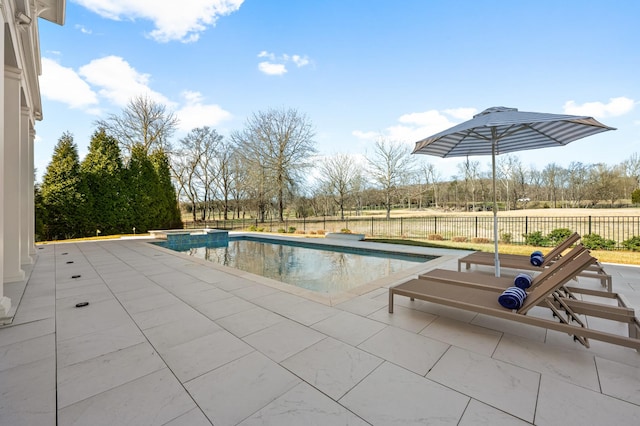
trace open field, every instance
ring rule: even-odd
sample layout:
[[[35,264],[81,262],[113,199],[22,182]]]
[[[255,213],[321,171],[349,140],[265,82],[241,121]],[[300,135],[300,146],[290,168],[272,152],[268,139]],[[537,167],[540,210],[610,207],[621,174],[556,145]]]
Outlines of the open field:
[[[596,209],[590,208],[550,208],[546,209],[521,209],[505,211],[499,211],[497,216],[506,217],[525,217],[523,216],[538,217],[544,216],[551,217],[606,217],[621,216],[625,217],[636,216],[640,216],[640,208],[612,208],[604,209],[600,208]],[[491,211],[478,212],[448,211],[440,209],[431,209],[396,209],[391,212],[392,217],[408,217],[431,216],[493,216]],[[387,213],[383,210],[363,211],[364,216],[383,216]]]

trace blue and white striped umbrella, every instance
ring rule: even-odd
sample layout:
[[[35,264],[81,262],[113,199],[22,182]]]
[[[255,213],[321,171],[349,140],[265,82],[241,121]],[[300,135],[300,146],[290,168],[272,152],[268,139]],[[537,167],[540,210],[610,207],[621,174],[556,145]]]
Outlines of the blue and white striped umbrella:
[[[602,132],[615,129],[599,122],[592,117],[531,112],[521,112],[514,108],[492,107],[476,115],[470,120],[457,125],[439,133],[416,142],[413,153],[439,156],[443,158],[461,156],[492,155],[494,233],[495,255],[495,275],[500,277],[500,266],[498,254],[498,244],[495,159],[496,155],[512,152],[566,145],[576,140]]]

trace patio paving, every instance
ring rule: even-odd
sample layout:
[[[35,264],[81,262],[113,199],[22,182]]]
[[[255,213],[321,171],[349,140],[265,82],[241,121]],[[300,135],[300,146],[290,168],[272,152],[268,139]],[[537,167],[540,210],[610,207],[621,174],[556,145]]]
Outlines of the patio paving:
[[[39,245],[36,263],[28,268],[28,281],[5,285],[5,294],[12,299],[16,312],[12,323],[0,328],[0,425],[341,425],[442,424],[471,425],[640,424],[640,354],[635,350],[594,341],[588,350],[565,334],[396,296],[395,314],[387,313],[388,284],[349,298],[342,297],[330,303],[240,271],[232,270],[150,245],[143,239],[122,240]],[[613,277],[613,290],[623,294],[640,309],[640,267],[606,264],[605,268]],[[434,265],[456,270],[455,254]],[[600,282],[581,277],[577,285],[598,288]],[[75,307],[86,300],[89,306]]]

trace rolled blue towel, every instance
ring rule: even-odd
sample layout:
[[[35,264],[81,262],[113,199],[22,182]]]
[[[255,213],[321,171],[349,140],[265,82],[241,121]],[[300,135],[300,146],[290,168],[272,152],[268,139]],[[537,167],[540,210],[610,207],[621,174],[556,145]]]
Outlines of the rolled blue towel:
[[[526,297],[526,293],[524,290],[517,287],[509,287],[498,297],[498,301],[500,305],[508,309],[519,309],[522,305]]]
[[[532,257],[535,256],[543,256],[543,253],[540,251],[536,251],[532,252],[530,256]]]
[[[535,255],[537,256],[531,256],[530,261],[530,263],[534,266],[538,267],[542,265],[544,261],[544,260],[543,256],[539,255]]]
[[[532,281],[532,277],[528,274],[520,273],[515,277],[514,281],[514,285],[517,287],[525,290],[531,286]]]

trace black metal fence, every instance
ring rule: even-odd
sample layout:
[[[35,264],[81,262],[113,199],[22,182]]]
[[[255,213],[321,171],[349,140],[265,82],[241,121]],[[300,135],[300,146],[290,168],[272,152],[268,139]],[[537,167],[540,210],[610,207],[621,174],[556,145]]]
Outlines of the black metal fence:
[[[338,232],[347,229],[353,233],[362,233],[371,238],[400,238],[427,239],[434,236],[439,236],[446,240],[456,237],[463,237],[468,239],[481,238],[493,241],[493,216],[425,216],[421,217],[380,218],[376,217],[350,217],[345,219],[329,218],[295,219],[259,221],[255,219],[221,220],[190,222],[185,222],[184,228],[212,228],[230,230],[248,230],[272,232],[301,233],[311,233],[319,231]],[[499,238],[515,244],[525,243],[525,236],[539,231],[544,236],[559,228],[565,228],[583,235],[597,234],[604,239],[614,240],[616,249],[623,249],[621,242],[640,234],[640,217],[632,216],[592,216],[558,217],[542,216],[498,217]]]

